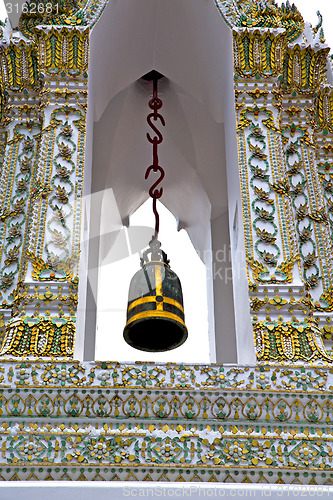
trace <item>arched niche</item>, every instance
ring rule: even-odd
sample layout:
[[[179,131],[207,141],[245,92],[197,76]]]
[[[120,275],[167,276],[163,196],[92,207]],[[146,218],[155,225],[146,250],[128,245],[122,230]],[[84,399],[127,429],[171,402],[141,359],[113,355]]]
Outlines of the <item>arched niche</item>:
[[[177,221],[171,213],[161,202],[156,202],[160,220],[159,240],[169,259],[171,268],[179,277],[182,289],[185,314],[185,321],[188,331],[188,338],[184,344],[171,352],[152,353],[138,350],[129,346],[123,338],[123,330],[126,322],[126,318],[129,284],[133,276],[140,268],[139,256],[138,251],[145,249],[154,231],[154,216],[152,210],[152,203],[149,198],[130,218],[129,228],[123,228],[118,233],[117,238],[113,245],[102,249],[103,243],[101,244],[98,274],[96,337],[95,360],[106,360],[115,359],[119,361],[135,360],[148,361],[166,361],[189,362],[208,363],[215,354],[214,331],[214,324],[209,325],[208,316],[208,302],[210,294],[207,294],[207,286],[211,285],[211,269],[206,267],[195,250],[185,230],[177,231]],[[156,330],[155,335],[159,336],[160,332]]]
[[[231,32],[224,23],[213,3],[204,7],[201,1],[151,2],[143,0],[141,4],[127,0],[121,3],[110,0],[91,36],[87,142],[86,147],[86,194],[93,193],[93,203],[87,202],[85,219],[86,223],[82,260],[86,265],[81,266],[78,330],[80,336],[85,331],[86,339],[92,338],[95,326],[94,313],[94,300],[97,275],[93,270],[98,268],[100,251],[100,221],[112,245],[112,234],[128,223],[128,218],[146,199],[149,185],[144,179],[144,173],[152,158],[151,146],[146,139],[149,90],[139,77],[155,68],[167,78],[161,88],[162,110],[166,125],[163,131],[164,140],[159,149],[160,162],[166,171],[163,202],[179,221],[179,228],[185,228],[197,252],[213,270],[209,315],[215,331],[216,356],[211,361],[253,361],[253,338],[248,310],[248,295],[244,253],[235,123]],[[77,356],[83,357],[84,341],[82,337],[77,339]],[[112,201],[102,193],[112,189],[117,211],[112,210]],[[85,345],[85,359],[91,359],[93,341]],[[87,280],[87,267],[92,277]]]

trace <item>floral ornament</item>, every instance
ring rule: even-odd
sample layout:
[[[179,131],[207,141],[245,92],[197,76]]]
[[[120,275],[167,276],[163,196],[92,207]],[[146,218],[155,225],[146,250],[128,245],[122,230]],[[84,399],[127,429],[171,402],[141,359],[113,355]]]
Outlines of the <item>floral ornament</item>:
[[[52,241],[56,247],[63,248],[66,246],[66,234],[65,236],[62,232],[55,229],[53,229],[51,233],[52,235]]]
[[[296,218],[299,220],[301,220],[305,218],[308,214],[308,208],[307,204],[300,204],[300,205],[296,207]]]
[[[97,379],[101,381],[101,385],[103,386],[107,385],[107,381],[111,378],[111,376],[110,372],[106,371],[101,371],[103,372],[99,373],[98,372]]]
[[[16,246],[9,250],[8,249],[7,258],[5,261],[5,263],[7,266],[13,263],[18,261],[19,253],[19,248]]]
[[[265,230],[266,229],[261,230],[258,228],[257,227],[256,233],[260,240],[261,241],[265,243],[273,243],[276,241],[276,237],[271,233]]]
[[[310,227],[302,229],[299,233],[299,237],[302,243],[303,242],[309,241],[309,240],[311,237],[312,233],[312,229]]]
[[[162,440],[155,446],[152,449],[160,459],[164,462],[171,462],[175,460],[175,458],[179,456],[183,450],[179,442],[179,438],[172,440],[169,438],[164,439],[166,440]]]
[[[321,279],[321,278],[314,274],[310,275],[305,282],[305,288],[308,290],[317,286],[319,279]]]
[[[266,191],[262,188],[258,188],[256,185],[254,188],[254,191],[259,201],[263,201],[269,204],[274,204],[274,200],[272,199],[270,199],[270,193]]]
[[[276,192],[281,195],[284,195],[289,194],[290,190],[290,186],[289,181],[286,177],[285,179],[279,180],[276,183],[270,184],[270,187]]]
[[[304,256],[303,263],[305,268],[307,269],[311,267],[315,262],[318,257],[316,256],[315,252],[311,253],[308,253],[308,254]]]
[[[255,100],[262,97],[267,97],[268,93],[270,93],[266,90],[264,90],[257,88],[255,88],[255,89],[251,91],[247,91],[246,93]]]
[[[65,204],[68,202],[69,198],[68,199],[68,194],[65,187],[61,187],[59,184],[57,187],[56,185],[56,197],[60,202]]]
[[[106,439],[105,437],[101,437],[99,440],[94,439],[90,439],[90,442],[87,448],[87,454],[91,459],[100,461],[105,460],[111,460],[115,453],[119,448],[119,444],[126,444],[121,438],[111,439]],[[135,459],[134,455],[131,461]]]
[[[24,179],[20,179],[16,181],[17,189],[20,192],[25,191],[27,189],[28,185],[27,181]]]
[[[253,440],[251,443],[251,450],[255,449],[255,457],[252,457],[251,461],[253,465],[258,465],[259,461],[265,461],[266,465],[272,465],[273,463],[273,459],[269,457],[267,457],[267,451],[272,447],[271,442],[267,440],[263,442],[258,442],[258,440]]]
[[[306,466],[313,465],[317,461],[321,454],[318,449],[308,442],[301,442],[297,447],[292,450],[291,455],[296,460],[300,463],[304,464]]]
[[[262,300],[257,297],[251,297],[251,299],[250,306],[253,311],[258,312],[259,312],[261,308],[262,308],[267,304],[267,300],[266,298]]]
[[[143,364],[141,368],[135,368],[131,366],[124,368],[123,372],[122,381],[124,385],[140,385],[144,387],[149,386],[157,386],[155,387],[163,386],[166,378],[160,376],[165,375],[166,371],[158,367],[154,367],[151,369],[149,371],[147,365]]]
[[[73,130],[72,126],[67,123],[69,122],[66,122],[61,128],[62,135],[67,138],[70,137],[72,137],[73,131]]]
[[[268,301],[271,305],[275,306],[278,309],[282,309],[280,308],[289,303],[288,302],[288,301],[277,295],[276,294],[273,298]]]
[[[44,371],[41,377],[44,383],[58,383],[62,386],[66,385],[66,383],[80,385],[86,380],[85,376],[80,375],[85,373],[85,367],[79,364],[68,364],[70,365],[62,364],[57,365],[49,363],[44,366]]]
[[[24,173],[30,172],[31,166],[31,160],[27,157],[26,156],[20,160],[20,169],[21,173],[26,174]]]
[[[307,404],[305,407],[304,412],[305,417],[311,422],[316,422],[321,419],[322,415],[322,410],[318,404],[315,400],[311,399]]]
[[[300,160],[299,162],[295,162],[291,165],[287,171],[288,174],[291,175],[296,175],[301,171],[303,167],[303,164]]]
[[[61,166],[57,166],[57,172],[58,176],[62,179],[68,179],[70,176],[71,172],[65,166],[59,165]]]
[[[261,255],[265,263],[270,266],[276,266],[278,256],[275,255],[265,250],[264,250]]]
[[[225,443],[225,447],[223,450],[226,455],[226,458],[231,461],[235,463],[238,463],[243,460],[246,460],[246,456],[249,451],[246,447],[245,443],[243,442],[239,442],[235,440],[236,441]]]
[[[7,290],[12,284],[14,280],[14,274],[10,272],[9,274],[5,273],[1,276],[0,281],[0,288],[4,290]]]
[[[262,371],[260,371],[260,373],[256,375],[256,380],[257,388],[262,389],[267,389],[271,387],[271,383],[273,379],[271,378],[270,374],[268,374]]]
[[[289,376],[289,382],[291,382],[295,383],[292,387],[298,388],[302,388],[305,391],[311,388],[315,387],[314,382],[320,383],[319,382],[320,376],[315,377],[313,373],[309,371],[307,373],[303,367],[301,371],[297,371],[297,369],[294,373],[291,372],[286,372]],[[291,373],[294,375],[290,376]]]
[[[171,370],[171,374],[170,375],[172,380],[176,381],[176,380],[180,383],[175,385],[178,387],[185,387],[190,386],[190,381],[194,382],[195,378],[195,376],[194,371],[190,369],[190,368],[183,365],[180,365],[179,369],[175,370]]]
[[[26,442],[22,442],[22,444],[17,447],[17,449],[20,453],[23,456],[29,461],[35,460],[39,458],[46,450],[46,448],[44,444],[37,438],[36,438],[32,436],[28,438]]]
[[[14,202],[16,203],[13,203],[13,208],[15,213],[16,212],[18,214],[22,213],[24,210],[25,204],[25,200],[22,198],[19,199]]]
[[[65,160],[70,160],[72,156],[73,152],[73,150],[67,145],[62,142],[58,145],[60,156]]]
[[[26,137],[23,142],[23,151],[26,152],[31,152],[33,149],[34,145],[34,141],[30,137]]]

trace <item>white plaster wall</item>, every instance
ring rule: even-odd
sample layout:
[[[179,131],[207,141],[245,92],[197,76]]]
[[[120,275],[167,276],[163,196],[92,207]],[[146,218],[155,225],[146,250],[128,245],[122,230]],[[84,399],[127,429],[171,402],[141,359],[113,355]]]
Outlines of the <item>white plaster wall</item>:
[[[232,258],[233,280],[233,289],[235,320],[237,351],[237,362],[248,364],[256,362],[253,334],[250,315],[249,304],[248,282],[247,278],[246,269],[245,243],[244,236],[244,225],[248,221],[243,221],[237,144],[235,107],[233,78],[228,78],[225,83],[224,117],[225,127],[226,158],[227,172],[228,200],[231,253]],[[230,37],[228,41],[228,45],[225,47],[227,62],[226,68],[230,76],[233,76],[233,67],[232,34],[230,30]]]
[[[90,334],[94,335],[94,327],[91,331],[90,325],[86,336],[86,312],[91,308],[92,304],[90,300],[90,295],[88,278],[89,248],[89,237],[91,236],[90,225],[91,203],[92,162],[93,136],[93,111],[94,105],[91,95],[88,90],[88,100],[86,124],[85,161],[84,170],[83,193],[83,199],[81,209],[81,241],[79,267],[78,305],[76,327],[75,341],[74,358],[80,360],[92,358],[89,353],[87,358],[84,354],[84,344]],[[88,303],[87,300],[87,293],[88,295]]]
[[[214,286],[215,335],[216,353],[216,363],[232,363],[237,362],[237,352],[233,295],[232,274],[229,229],[228,212],[224,213],[212,221],[212,251],[213,249],[212,275]]]

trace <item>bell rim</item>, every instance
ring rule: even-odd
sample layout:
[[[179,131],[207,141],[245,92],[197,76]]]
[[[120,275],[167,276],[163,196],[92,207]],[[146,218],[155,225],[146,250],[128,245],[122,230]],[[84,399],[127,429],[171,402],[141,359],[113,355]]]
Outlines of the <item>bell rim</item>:
[[[184,344],[188,338],[188,330],[185,324],[178,320],[170,317],[170,313],[167,315],[145,315],[138,319],[132,321],[128,321],[125,326],[123,333],[123,337],[127,344],[135,349],[140,350],[146,352],[166,352],[177,348]],[[179,342],[166,349],[155,349],[140,347],[132,342],[131,341],[128,334],[131,326],[134,322],[138,324],[145,321],[148,317],[152,317],[157,320],[162,320],[166,318],[171,322],[175,324],[179,327],[182,332],[182,335]],[[156,313],[156,311],[144,311],[147,312],[152,312]]]

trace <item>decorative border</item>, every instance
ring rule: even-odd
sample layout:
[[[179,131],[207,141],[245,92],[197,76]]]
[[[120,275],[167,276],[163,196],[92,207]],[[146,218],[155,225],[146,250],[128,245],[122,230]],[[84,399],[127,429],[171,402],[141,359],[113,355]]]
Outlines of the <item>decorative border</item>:
[[[330,424],[333,412],[332,395],[333,372],[327,367],[189,365],[143,363],[125,364],[107,362],[73,363],[66,361],[48,362],[41,359],[36,361],[5,360],[0,366],[0,480],[26,479],[45,480],[152,480],[260,482],[311,484],[331,484],[333,454]]]
[[[168,363],[138,362],[132,363],[104,362],[83,362],[67,360],[29,359],[18,360],[4,358],[0,364],[0,388],[36,388],[59,389],[72,388],[141,389],[192,390],[229,391],[264,391],[277,392],[286,391],[310,393],[314,392],[329,393],[333,390],[333,371],[329,364],[322,362],[321,366],[311,364],[305,365],[297,365],[285,364],[248,366],[240,365],[198,364],[188,365]]]

